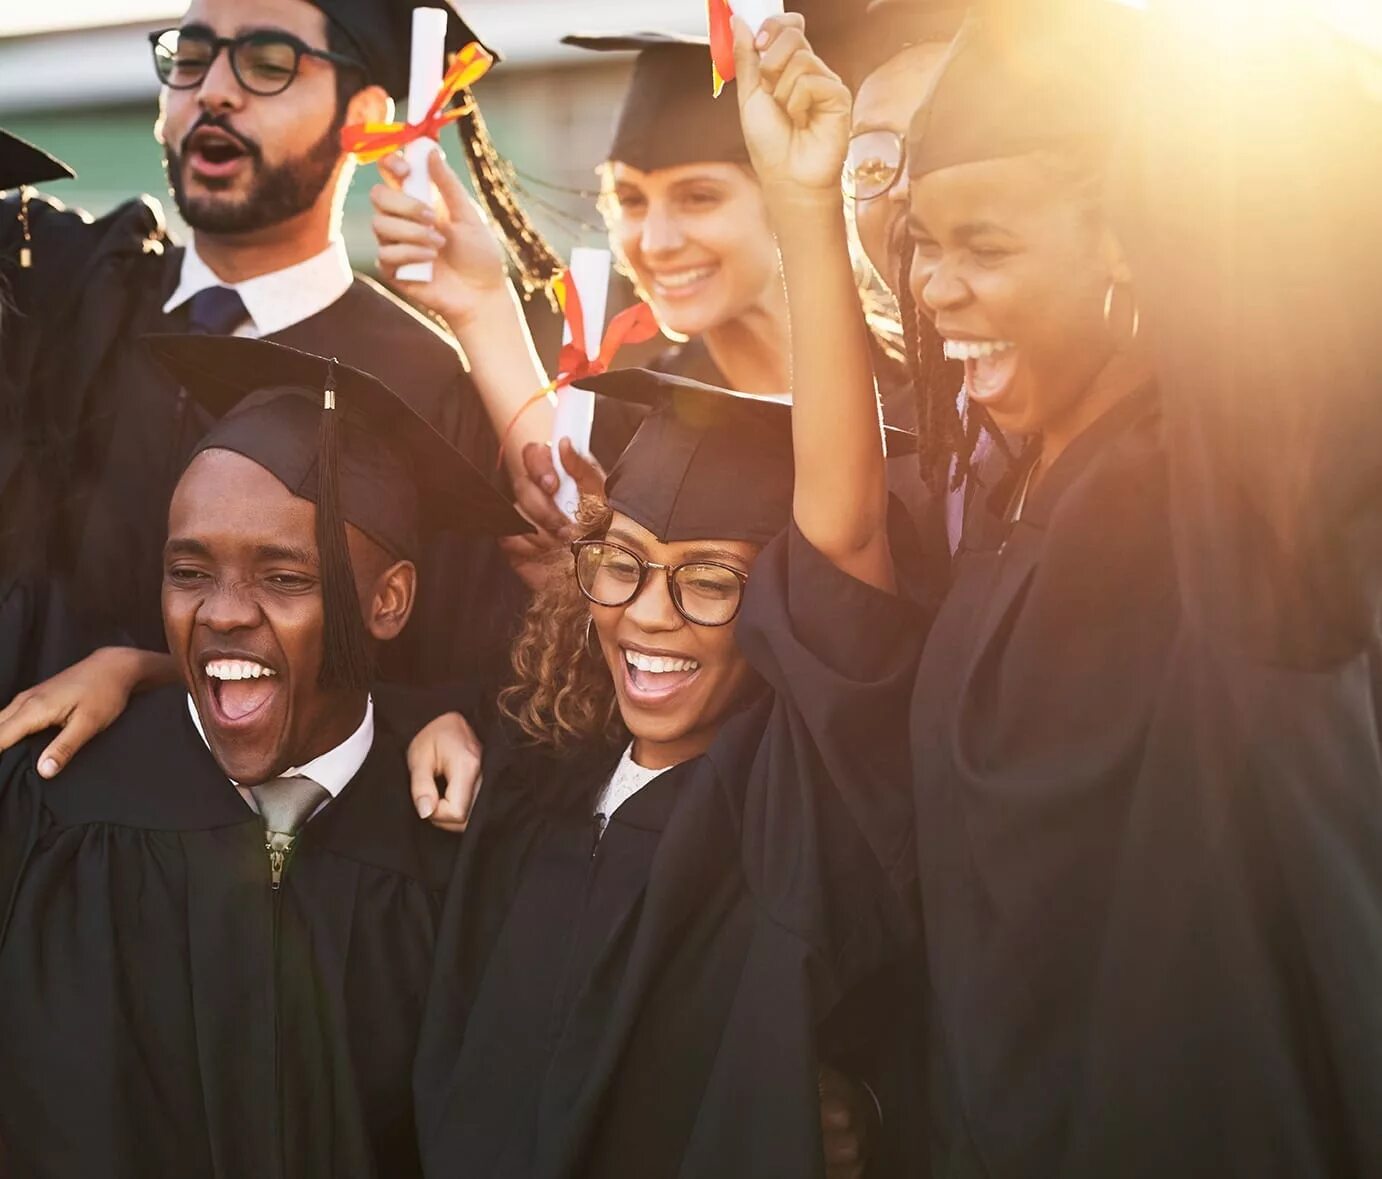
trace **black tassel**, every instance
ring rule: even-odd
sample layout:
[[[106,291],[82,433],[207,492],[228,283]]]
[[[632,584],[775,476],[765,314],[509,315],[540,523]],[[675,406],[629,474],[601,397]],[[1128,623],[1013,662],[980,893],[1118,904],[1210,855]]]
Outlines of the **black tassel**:
[[[319,434],[316,532],[319,555],[325,626],[320,686],[331,689],[362,690],[368,688],[371,670],[364,628],[339,500],[338,411],[335,406],[334,360],[326,382]]]
[[[498,153],[489,135],[486,124],[472,93],[468,89],[460,95],[467,111],[456,122],[474,188],[505,245],[526,297],[540,290],[551,294],[553,280],[564,270],[564,263],[539,231],[515,197],[512,186],[512,165]]]

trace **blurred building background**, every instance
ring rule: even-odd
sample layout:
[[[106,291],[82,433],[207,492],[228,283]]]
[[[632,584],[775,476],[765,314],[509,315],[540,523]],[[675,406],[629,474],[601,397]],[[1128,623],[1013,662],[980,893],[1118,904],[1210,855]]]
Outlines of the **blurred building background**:
[[[54,152],[77,169],[78,179],[53,187],[53,195],[98,215],[138,192],[148,192],[163,200],[175,237],[183,233],[167,193],[161,150],[152,137],[158,93],[146,34],[177,23],[186,6],[174,0],[5,0],[0,5],[0,125]],[[467,19],[483,39],[502,53],[505,61],[475,87],[494,141],[518,170],[527,208],[562,254],[574,244],[602,244],[603,234],[591,194],[630,67],[631,56],[583,53],[560,46],[560,36],[575,31],[627,31],[646,28],[704,31],[704,5],[697,0],[558,0],[462,0]],[[356,268],[371,272],[374,252],[367,194],[373,180],[373,168],[360,170],[347,203],[344,231]],[[442,142],[452,150],[452,132]]]

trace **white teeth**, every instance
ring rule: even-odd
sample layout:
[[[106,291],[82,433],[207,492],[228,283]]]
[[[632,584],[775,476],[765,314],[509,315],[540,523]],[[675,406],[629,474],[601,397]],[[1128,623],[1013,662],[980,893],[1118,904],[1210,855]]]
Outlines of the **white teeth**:
[[[653,673],[688,672],[698,670],[700,664],[695,660],[647,655],[636,651],[625,649],[624,656],[630,666],[642,671]]]
[[[218,660],[209,662],[205,665],[205,673],[209,678],[228,681],[275,676],[275,671],[256,662],[232,660]]]
[[[963,361],[984,359],[1008,351],[1016,346],[1010,341],[972,341],[944,340],[944,353],[947,359]]]
[[[660,287],[673,290],[685,288],[711,275],[714,271],[714,267],[704,267],[696,269],[657,275],[655,281]]]

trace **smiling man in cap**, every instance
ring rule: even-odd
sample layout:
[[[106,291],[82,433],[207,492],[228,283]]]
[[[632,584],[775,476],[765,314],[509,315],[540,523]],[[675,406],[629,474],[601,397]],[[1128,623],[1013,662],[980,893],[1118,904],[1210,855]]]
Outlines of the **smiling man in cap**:
[[[219,418],[182,474],[173,496],[163,568],[163,615],[182,684],[143,695],[53,783],[41,783],[32,764],[38,745],[20,746],[0,758],[0,1127],[16,1174],[56,1177],[233,1176],[405,1177],[419,1174],[410,1078],[440,899],[453,855],[453,838],[416,821],[401,743],[375,711],[370,689],[371,657],[405,627],[417,593],[416,552],[439,532],[504,534],[527,527],[470,463],[380,381],[340,364],[263,341],[167,336],[151,344],[158,358],[211,416]]]

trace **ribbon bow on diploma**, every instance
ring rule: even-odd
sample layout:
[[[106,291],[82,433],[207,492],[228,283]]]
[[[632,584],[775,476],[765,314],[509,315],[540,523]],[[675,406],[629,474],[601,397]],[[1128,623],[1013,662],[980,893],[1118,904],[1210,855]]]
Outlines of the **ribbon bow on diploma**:
[[[584,316],[577,287],[568,268],[552,283],[570,335],[570,342],[563,346],[558,357],[558,375],[519,408],[510,421],[500,441],[497,469],[501,467],[509,438],[517,421],[529,408],[575,382],[607,372],[623,345],[645,342],[657,336],[661,330],[649,305],[641,301],[619,313],[609,322],[597,356],[590,357],[586,342]]]
[[[558,376],[547,391],[554,392],[576,381],[607,372],[619,350],[626,344],[636,344],[652,339],[660,330],[650,306],[641,301],[621,312],[610,321],[597,354],[593,359],[589,354],[585,337],[585,321],[576,285],[567,269],[553,284],[571,336],[571,341],[562,348],[558,358]]]
[[[420,121],[405,123],[361,123],[346,125],[341,132],[341,147],[363,164],[372,163],[417,140],[424,138],[437,139],[442,129],[467,113],[468,107],[462,106],[447,110],[448,106],[457,95],[483,77],[493,65],[494,58],[479,43],[471,42],[456,54],[445,76],[440,90]]]

